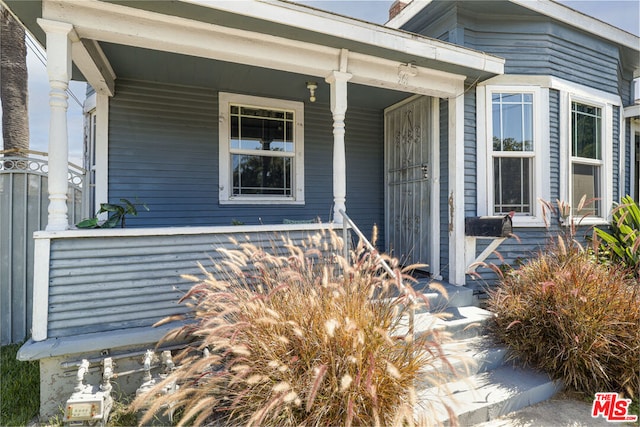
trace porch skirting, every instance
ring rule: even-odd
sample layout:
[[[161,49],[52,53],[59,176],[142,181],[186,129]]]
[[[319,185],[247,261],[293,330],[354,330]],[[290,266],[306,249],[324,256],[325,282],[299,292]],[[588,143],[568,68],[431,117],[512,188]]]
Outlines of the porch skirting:
[[[204,276],[199,265],[211,270],[222,255],[219,249],[236,250],[238,243],[250,243],[276,253],[285,253],[288,242],[300,243],[312,235],[328,231],[332,224],[279,224],[275,225],[247,226],[77,230],[35,233],[34,315],[32,340],[36,342],[51,338],[58,338],[151,326],[164,317],[188,313],[188,308],[177,301],[195,284],[180,275]]]
[[[203,227],[45,231],[35,233],[34,317],[32,337],[18,352],[18,360],[39,360],[41,381],[40,416],[44,420],[55,415],[74,390],[77,367],[84,358],[93,364],[85,382],[96,385],[101,381],[99,364],[106,357],[112,357],[119,372],[131,372],[113,380],[120,392],[127,394],[135,393],[142,381],[141,360],[146,350],[174,349],[185,344],[181,342],[165,342],[158,349],[156,344],[171,330],[189,321],[190,308],[178,301],[195,283],[180,276],[186,274],[205,277],[199,265],[212,272],[215,264],[223,258],[220,249],[238,249],[237,243],[251,243],[271,253],[288,254],[286,246],[290,243],[298,244],[312,237],[329,240],[333,224],[280,224],[255,226]],[[185,320],[154,327],[155,323],[169,316],[185,314]],[[325,245],[327,255],[334,253],[330,245]],[[345,229],[341,227],[335,230],[341,238]]]

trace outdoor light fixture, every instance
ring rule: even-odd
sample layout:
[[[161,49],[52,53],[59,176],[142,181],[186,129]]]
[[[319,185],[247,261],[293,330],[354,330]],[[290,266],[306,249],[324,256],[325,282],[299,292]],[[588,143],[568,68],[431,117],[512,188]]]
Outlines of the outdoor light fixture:
[[[309,97],[310,102],[315,102],[316,100],[315,92],[317,88],[317,83],[315,82],[307,82],[306,85],[308,89],[310,92],[310,99]]]

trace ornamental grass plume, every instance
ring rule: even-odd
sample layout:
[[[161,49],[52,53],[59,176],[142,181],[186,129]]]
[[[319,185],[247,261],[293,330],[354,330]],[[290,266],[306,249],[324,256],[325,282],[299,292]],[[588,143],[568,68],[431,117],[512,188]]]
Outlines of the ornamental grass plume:
[[[640,386],[640,287],[620,265],[598,263],[598,259],[575,239],[575,228],[571,222],[567,235],[552,239],[549,246],[519,268],[504,276],[497,287],[489,292],[488,309],[496,314],[491,328],[498,340],[506,344],[511,358],[545,371],[554,379],[558,380],[578,391],[592,395],[598,392],[619,392],[636,399]]]
[[[178,408],[179,425],[213,424],[258,426],[323,425],[359,426],[414,425],[415,381],[426,366],[437,365],[453,369],[444,355],[438,331],[432,330],[415,337],[407,333],[406,321],[409,311],[427,303],[426,299],[401,282],[410,279],[398,266],[397,260],[386,258],[397,274],[396,280],[379,268],[373,256],[360,245],[351,251],[349,261],[341,256],[342,241],[331,231],[311,237],[300,246],[286,240],[286,254],[274,255],[248,242],[239,244],[235,250],[219,249],[226,256],[209,271],[202,268],[204,277],[185,276],[197,283],[184,298],[193,305],[195,322],[176,330],[166,338],[185,337],[192,341],[176,358],[179,366],[162,384],[134,401],[133,408],[147,410],[143,423],[167,408]],[[158,393],[165,384],[176,380],[180,387],[175,394],[163,396]],[[437,372],[427,381],[437,385]]]

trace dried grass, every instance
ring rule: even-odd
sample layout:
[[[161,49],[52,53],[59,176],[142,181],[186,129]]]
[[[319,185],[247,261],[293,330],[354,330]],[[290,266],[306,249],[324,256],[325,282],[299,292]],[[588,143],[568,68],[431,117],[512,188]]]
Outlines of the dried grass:
[[[511,357],[547,372],[552,376],[579,391],[591,394],[598,392],[621,392],[635,398],[640,387],[640,286],[628,277],[628,272],[614,265],[601,265],[570,236],[566,238],[559,237],[545,250],[518,269],[506,275],[496,289],[490,292],[488,308],[496,314],[493,333],[510,348]]]
[[[453,369],[441,347],[442,340],[433,330],[415,337],[406,334],[406,321],[409,311],[427,303],[409,287],[401,287],[400,281],[412,280],[398,268],[397,260],[388,259],[398,277],[393,279],[378,267],[372,255],[359,246],[353,251],[349,260],[340,257],[342,242],[334,233],[312,237],[300,246],[286,241],[287,254],[273,255],[250,243],[241,243],[236,250],[221,250],[227,258],[213,268],[214,274],[202,268],[204,278],[187,277],[198,282],[184,298],[193,304],[197,322],[173,332],[169,338],[180,335],[191,338],[194,343],[177,356],[179,367],[165,382],[177,381],[181,387],[174,395],[153,397],[157,391],[139,397],[133,404],[134,408],[143,408],[151,401],[146,420],[169,403],[181,413],[179,425],[199,425],[217,422],[227,425],[267,426],[304,425],[340,425],[347,426],[414,425],[414,409],[416,402],[414,383],[423,368],[430,365]],[[427,381],[439,384],[437,368]],[[432,425],[436,421],[428,417],[421,420]]]

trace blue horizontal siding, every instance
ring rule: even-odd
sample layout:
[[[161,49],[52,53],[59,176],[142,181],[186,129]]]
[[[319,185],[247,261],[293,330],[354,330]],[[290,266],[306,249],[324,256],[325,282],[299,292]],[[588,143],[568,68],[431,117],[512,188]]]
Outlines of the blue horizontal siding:
[[[116,203],[122,198],[145,203],[150,209],[149,213],[141,209],[138,217],[128,219],[127,226],[142,227],[181,225],[209,225],[217,197],[218,175],[210,160],[217,157],[217,147],[211,143],[211,135],[217,132],[217,95],[212,91],[135,81],[118,81],[117,94],[110,102],[109,141],[109,202]]]
[[[621,150],[625,148],[623,144],[621,147],[620,140],[620,108],[617,106],[613,106],[613,122],[612,126],[613,142],[612,150],[613,158],[613,183],[612,181],[613,189],[613,201],[617,202],[621,199],[620,190],[620,183],[621,183],[619,171],[620,171],[620,160]],[[607,209],[610,207],[606,206],[603,208]]]
[[[117,94],[110,102],[109,141],[109,201],[117,204],[121,197],[147,204],[149,212],[140,209],[139,216],[127,219],[127,225],[133,227],[229,225],[235,220],[248,224],[282,223],[283,219],[308,220],[318,218],[328,222],[332,216],[333,192],[332,186],[333,128],[329,104],[307,103],[305,107],[305,205],[220,205],[218,201],[219,176],[218,171],[218,92],[211,89],[129,80],[117,80]],[[375,223],[380,229],[380,236],[384,236],[383,141],[382,110],[371,108],[350,107],[346,116],[347,210],[363,231],[370,232]],[[378,243],[383,247],[385,242],[381,239]]]
[[[466,89],[470,89],[465,93],[464,106],[464,161],[465,167],[464,174],[465,216],[477,216],[477,195],[479,183],[477,181],[477,139],[476,124],[477,120],[476,109],[476,91],[469,88]]]
[[[488,2],[483,7],[481,2],[464,2],[434,1],[404,25],[403,29],[493,54],[506,59],[504,74],[548,75],[553,76],[622,96],[626,103],[630,102],[624,80],[630,78],[633,70],[622,70],[623,59],[620,51],[614,43],[542,15],[534,14],[520,6],[503,2]]]
[[[467,46],[492,53],[506,59],[505,74],[551,75],[611,93],[618,93],[618,52],[616,47],[559,25],[547,24],[540,24],[525,26],[517,24],[507,25],[503,23],[499,26],[479,25],[475,29],[467,28],[465,36]]]
[[[625,127],[625,137],[624,144],[626,156],[625,157],[625,171],[624,194],[621,196],[627,195],[631,195],[633,190],[632,180],[635,179],[631,177],[632,158],[631,153],[634,136],[631,131],[631,125],[630,121],[625,121],[624,125]],[[636,201],[639,195],[636,195]]]
[[[548,229],[543,227],[533,228],[514,228],[514,233],[518,238],[508,238],[485,260],[485,264],[496,267],[507,266],[518,268],[521,263],[526,262],[545,252],[547,247],[560,236],[566,237],[569,230],[565,226],[560,227],[554,218]],[[488,267],[479,267],[477,270],[478,276],[471,276],[471,280],[490,285],[496,283],[500,276]],[[587,240],[592,234],[592,227],[577,227],[574,238],[584,246],[588,245]],[[483,239],[477,239],[476,246],[476,255],[480,254],[489,244],[491,240]]]

